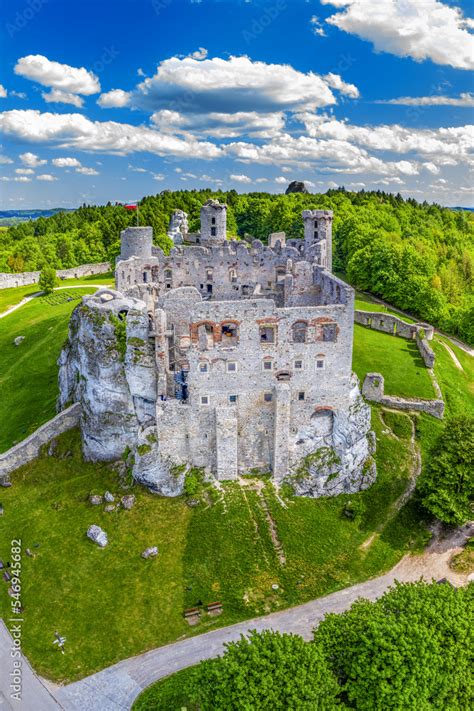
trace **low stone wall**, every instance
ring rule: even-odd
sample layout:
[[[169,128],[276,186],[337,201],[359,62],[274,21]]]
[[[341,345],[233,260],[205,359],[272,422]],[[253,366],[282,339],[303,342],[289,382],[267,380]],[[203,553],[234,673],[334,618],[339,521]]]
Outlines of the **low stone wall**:
[[[418,348],[427,368],[433,368],[435,361],[435,355],[426,338],[421,338],[419,331],[416,336],[416,340]]]
[[[439,399],[428,400],[414,399],[407,399],[391,396],[384,395],[384,377],[378,373],[368,373],[365,378],[362,389],[362,394],[367,400],[381,404],[395,409],[406,410],[412,410],[425,412],[439,419],[443,419],[445,405],[443,400]]]
[[[424,323],[418,323],[412,324],[404,321],[399,317],[383,312],[371,312],[360,310],[354,310],[354,321],[359,324],[370,328],[379,331],[411,340],[416,340],[417,345],[424,362],[428,368],[432,368],[435,361],[435,354],[427,342],[433,338],[434,329],[431,325]]]
[[[38,428],[36,431],[10,449],[0,455],[0,479],[8,480],[8,476],[12,471],[36,458],[39,454],[40,448],[56,436],[79,425],[81,412],[81,407],[80,403],[75,403]]]
[[[80,265],[69,269],[57,270],[57,274],[60,279],[65,279],[82,278],[87,276],[105,273],[112,269],[109,262],[101,263]],[[12,288],[22,286],[38,283],[40,276],[40,271],[32,272],[10,273],[0,273],[0,289]]]

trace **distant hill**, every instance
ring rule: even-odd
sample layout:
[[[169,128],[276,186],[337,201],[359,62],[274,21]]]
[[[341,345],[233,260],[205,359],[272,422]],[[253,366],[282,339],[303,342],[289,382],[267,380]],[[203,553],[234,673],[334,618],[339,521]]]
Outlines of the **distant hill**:
[[[474,207],[467,207],[455,206],[457,207],[452,207],[448,209],[456,210],[469,211],[474,212]]]
[[[60,212],[69,212],[73,209],[63,208],[52,208],[50,209],[10,210],[0,210],[0,226],[12,226],[28,220],[34,220],[40,217],[50,217]]]

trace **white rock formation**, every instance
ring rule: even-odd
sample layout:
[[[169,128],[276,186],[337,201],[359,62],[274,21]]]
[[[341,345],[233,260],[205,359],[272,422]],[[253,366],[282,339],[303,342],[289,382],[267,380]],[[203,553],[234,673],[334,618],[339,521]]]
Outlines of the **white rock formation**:
[[[178,209],[173,211],[170,220],[167,232],[167,234],[173,241],[175,245],[179,245],[183,243],[183,241],[187,239],[189,229],[188,226],[188,215],[183,211]]]
[[[354,377],[348,410],[339,410],[333,414],[327,412],[320,418],[315,418],[315,424],[310,428],[298,432],[293,451],[293,457],[297,459],[289,479],[297,494],[311,497],[332,496],[342,493],[355,493],[369,487],[376,480],[376,465],[372,456],[375,450],[374,440],[370,433],[371,419],[371,410],[360,394],[358,380]]]
[[[166,463],[162,461],[156,439],[150,446],[144,436],[154,432],[157,384],[153,340],[149,339],[148,312],[144,302],[121,294],[110,289],[104,289],[91,296],[84,297],[83,302],[73,312],[70,323],[68,340],[59,358],[59,378],[60,392],[57,408],[62,409],[72,402],[80,402],[82,407],[81,424],[84,457],[93,461],[119,461],[125,452],[133,452],[133,473],[134,477],[155,492],[167,496],[178,496],[182,491],[185,476],[175,477]]]

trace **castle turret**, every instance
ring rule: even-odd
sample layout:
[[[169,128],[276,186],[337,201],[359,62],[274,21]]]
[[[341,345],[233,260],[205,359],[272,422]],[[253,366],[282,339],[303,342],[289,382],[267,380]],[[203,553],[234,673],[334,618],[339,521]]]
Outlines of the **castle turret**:
[[[150,258],[152,255],[153,231],[152,227],[128,227],[120,233],[121,243],[121,247],[120,260],[126,260],[131,257]]]
[[[319,264],[328,270],[332,272],[332,228],[333,212],[329,210],[305,210],[302,214],[304,225],[304,232],[305,250],[306,254],[312,252]]]
[[[227,205],[219,203],[218,201],[210,199],[202,206],[200,214],[201,222],[201,229],[200,240],[201,244],[216,244],[221,243],[226,240],[226,217]]]

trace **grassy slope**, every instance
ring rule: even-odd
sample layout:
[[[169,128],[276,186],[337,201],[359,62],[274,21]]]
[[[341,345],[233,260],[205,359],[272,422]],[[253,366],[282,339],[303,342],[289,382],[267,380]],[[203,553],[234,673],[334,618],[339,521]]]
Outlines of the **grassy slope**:
[[[27,286],[5,289],[0,290],[0,313],[17,304],[24,298],[36,293],[40,290],[37,284]],[[107,274],[93,275],[79,279],[60,280],[59,286],[75,286],[92,284],[112,286],[114,283],[114,278],[112,273]]]
[[[182,637],[296,604],[378,574],[393,565],[407,548],[425,540],[416,519],[404,523],[402,530],[379,537],[367,554],[358,547],[385,518],[389,506],[405,486],[408,473],[408,453],[401,451],[395,438],[381,434],[382,427],[376,411],[373,422],[379,436],[378,453],[379,478],[375,486],[358,496],[366,503],[366,512],[359,524],[342,516],[347,496],[322,500],[291,499],[283,509],[267,482],[264,494],[275,521],[288,562],[282,567],[272,545],[261,501],[256,492],[232,484],[224,485],[225,504],[218,500],[215,490],[208,490],[198,508],[189,509],[182,498],[172,500],[155,497],[136,485],[137,505],[133,510],[107,513],[87,502],[90,491],[121,493],[116,475],[106,466],[82,462],[76,432],[64,434],[55,457],[45,455],[13,473],[13,486],[1,493],[5,512],[0,519],[0,559],[9,559],[9,540],[18,538],[37,554],[34,560],[23,555],[24,650],[38,672],[56,680],[71,680],[96,671],[123,658]],[[197,627],[189,628],[182,618],[183,609],[200,601],[222,600],[225,612],[217,619],[205,616]],[[91,523],[102,525],[109,535],[110,545],[101,550],[86,539],[85,532]],[[67,654],[62,657],[52,645],[55,629],[67,637]],[[157,560],[143,561],[139,555],[148,545],[157,545],[160,551]],[[9,602],[5,585],[0,591],[0,612],[7,617]],[[276,582],[280,587],[275,593],[270,586]]]
[[[369,329],[355,323],[354,333],[353,367],[362,383],[366,374],[370,372],[381,372],[385,379],[385,392],[389,395],[396,395],[404,397],[417,397],[427,399],[435,397],[434,390],[427,370],[419,353],[416,343],[412,341]]]
[[[93,293],[94,288],[72,289],[71,294],[74,300],[56,305],[49,305],[43,297],[39,297],[13,313],[0,320],[0,389],[2,395],[0,401],[0,452],[4,451],[29,434],[55,414],[55,402],[57,394],[57,377],[58,371],[56,362],[67,333],[69,315],[83,294]],[[18,346],[13,343],[14,338],[21,335],[25,336],[25,340]]]

